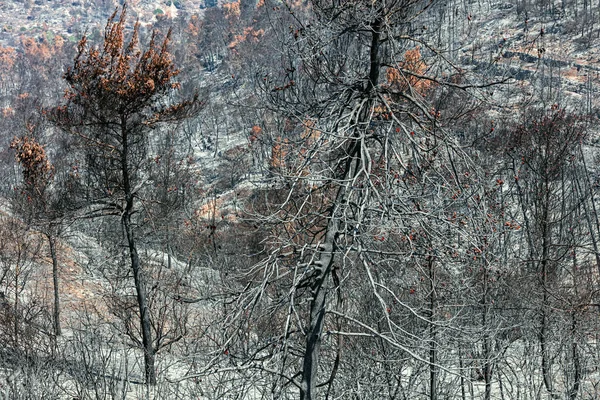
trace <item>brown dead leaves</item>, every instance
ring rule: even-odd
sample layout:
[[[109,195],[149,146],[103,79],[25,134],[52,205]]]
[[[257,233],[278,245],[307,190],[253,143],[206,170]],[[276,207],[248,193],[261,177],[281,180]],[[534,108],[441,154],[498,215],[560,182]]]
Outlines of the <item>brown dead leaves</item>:
[[[68,69],[65,78],[71,87],[65,97],[69,100],[85,103],[85,97],[104,98],[113,103],[117,107],[126,107],[132,104],[138,105],[152,102],[155,97],[162,95],[175,87],[172,79],[179,74],[167,49],[170,39],[170,31],[162,42],[158,43],[157,32],[153,33],[148,49],[142,52],[140,48],[138,34],[140,25],[136,22],[130,39],[126,40],[125,33],[126,7],[124,6],[118,21],[116,11],[109,19],[105,29],[104,43],[102,47],[91,46],[85,36],[79,42],[77,55],[73,66]]]

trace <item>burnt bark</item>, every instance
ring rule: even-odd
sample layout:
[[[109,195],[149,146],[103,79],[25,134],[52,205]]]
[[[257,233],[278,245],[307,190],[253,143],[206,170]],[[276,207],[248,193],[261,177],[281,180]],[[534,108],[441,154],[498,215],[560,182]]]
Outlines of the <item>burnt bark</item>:
[[[309,324],[306,333],[306,348],[303,359],[303,368],[300,386],[300,400],[311,400],[317,398],[317,381],[319,366],[319,360],[321,344],[321,338],[325,316],[325,311],[327,292],[326,282],[331,273],[334,264],[336,252],[336,240],[338,235],[341,215],[343,208],[345,193],[345,186],[341,186],[338,191],[329,216],[329,220],[323,243],[321,244],[319,260],[314,264],[315,272],[310,289],[312,297],[310,305]],[[358,161],[355,157],[357,150],[356,141],[352,140],[350,147],[349,156],[342,175],[342,180],[346,180],[355,170],[355,166]]]
[[[303,368],[300,386],[300,400],[312,400],[317,398],[317,393],[320,350],[321,346],[321,337],[323,330],[327,292],[326,282],[331,274],[337,249],[336,242],[339,232],[341,219],[344,213],[346,193],[345,182],[355,174],[361,161],[358,156],[359,150],[359,132],[355,132],[354,137],[350,138],[346,153],[347,158],[342,172],[338,177],[341,186],[338,190],[328,216],[328,222],[323,242],[320,246],[320,253],[318,261],[314,265],[315,270],[310,287],[311,298],[308,328],[306,330],[306,347],[303,359]],[[378,82],[381,65],[380,56],[381,32],[383,20],[378,17],[371,25],[371,40],[369,50],[369,57],[370,63],[367,86],[363,95],[372,100]],[[359,114],[358,127],[367,119],[367,113],[363,112]],[[368,100],[366,109],[371,108]]]
[[[123,189],[125,197],[125,206],[121,221],[126,235],[135,287],[140,320],[140,328],[142,335],[142,343],[144,354],[145,373],[146,383],[152,385],[156,385],[155,360],[155,353],[152,338],[151,323],[147,300],[147,292],[144,277],[141,268],[132,222],[132,216],[134,209],[134,202],[135,194],[131,186],[129,162],[128,158],[129,152],[129,139],[126,120],[123,116],[121,120],[121,129],[122,139],[121,168],[123,184]]]
[[[56,249],[56,238],[50,234],[47,236],[51,255],[52,263],[53,291],[54,295],[53,314],[53,324],[54,332],[55,336],[61,336],[60,313],[60,304],[59,281],[59,267]]]

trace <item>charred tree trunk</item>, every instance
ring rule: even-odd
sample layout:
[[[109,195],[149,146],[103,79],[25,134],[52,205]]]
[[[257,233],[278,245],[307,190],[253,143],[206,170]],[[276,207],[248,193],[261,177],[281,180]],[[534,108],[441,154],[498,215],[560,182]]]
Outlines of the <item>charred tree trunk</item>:
[[[61,336],[60,313],[60,305],[59,282],[59,268],[57,255],[56,248],[56,238],[51,234],[47,235],[51,255],[52,263],[53,289],[54,295],[53,318],[53,322],[54,332],[55,336]]]
[[[428,265],[430,285],[429,306],[430,307],[429,314],[430,321],[429,322],[429,333],[430,337],[429,352],[429,377],[430,393],[429,400],[438,400],[437,391],[437,375],[438,373],[436,365],[437,361],[437,349],[436,345],[437,337],[437,328],[434,321],[436,304],[437,300],[435,282],[436,278],[433,259],[430,255],[427,260]]]
[[[484,329],[483,348],[484,358],[482,375],[483,375],[485,386],[484,400],[490,400],[492,392],[492,379],[493,371],[492,356],[493,358],[492,350],[493,348],[492,343],[492,339],[488,330],[489,320],[489,301],[490,303],[488,282],[489,280],[488,269],[486,265],[483,265],[483,289],[482,304],[483,308],[482,325]]]
[[[576,400],[578,395],[581,383],[582,376],[581,369],[581,363],[579,357],[579,353],[578,344],[576,339],[577,323],[577,318],[576,311],[573,311],[572,316],[572,322],[571,331],[572,339],[572,356],[574,373],[573,380],[573,384],[569,391],[569,400]]]
[[[573,376],[573,383],[568,392],[569,400],[576,400],[581,385],[582,375],[581,364],[579,354],[578,342],[577,338],[578,324],[577,315],[579,307],[576,304],[571,311],[571,344]],[[576,250],[573,250],[573,262],[572,267],[574,278],[577,271],[577,254]],[[577,300],[580,296],[577,283],[574,286],[575,296]],[[589,234],[592,234],[591,230]]]
[[[550,187],[547,177],[542,184],[539,192],[541,195],[541,209],[542,213],[540,222],[541,226],[542,251],[540,263],[541,263],[542,302],[541,319],[541,325],[539,337],[542,362],[542,374],[544,385],[551,398],[556,398],[557,396],[554,392],[550,357],[548,347],[549,320],[548,316],[549,308],[549,276],[551,272],[549,264],[550,237],[549,215]]]
[[[132,270],[133,274],[138,306],[140,314],[140,322],[144,355],[146,383],[152,385],[156,385],[156,379],[154,363],[155,357],[155,353],[152,342],[151,325],[149,312],[147,302],[147,295],[145,283],[140,264],[137,249],[131,224],[131,212],[126,212],[123,217],[122,221],[127,238]]]
[[[129,153],[127,125],[126,119],[122,118],[121,122],[123,149],[121,156],[121,163],[123,182],[123,188],[125,196],[125,208],[122,215],[122,223],[125,233],[127,241],[131,263],[131,267],[133,274],[140,319],[140,327],[142,335],[142,343],[144,354],[145,373],[146,383],[150,385],[156,385],[156,377],[154,364],[155,358],[155,353],[152,339],[151,324],[147,301],[147,294],[144,277],[141,268],[131,219],[134,209],[134,194],[131,185],[129,173],[128,151]]]
[[[309,322],[306,332],[306,347],[303,359],[303,368],[300,386],[300,400],[312,400],[317,399],[317,381],[322,332],[324,323],[327,290],[325,283],[332,270],[336,252],[336,240],[339,234],[340,222],[344,211],[346,195],[346,189],[345,182],[355,174],[361,161],[359,155],[360,145],[357,132],[349,141],[346,154],[347,160],[339,177],[340,186],[328,216],[328,223],[323,242],[318,250],[320,254],[318,261],[314,265],[315,270],[310,287],[311,296]],[[382,19],[377,19],[371,24],[372,34],[369,51],[370,65],[367,84],[364,95],[372,99],[378,82],[381,62],[379,52],[381,40]],[[367,118],[369,112],[360,112],[357,122],[360,130],[361,123]],[[370,107],[371,102],[369,100],[366,107],[367,111]]]
[[[317,380],[322,331],[324,322],[327,290],[325,283],[332,270],[336,251],[336,241],[339,230],[339,226],[346,190],[346,186],[340,186],[330,212],[329,221],[323,243],[320,246],[320,256],[314,267],[316,272],[309,290],[312,296],[310,307],[309,324],[306,334],[306,348],[303,360],[303,368],[300,389],[300,400],[312,400],[317,398]],[[342,180],[346,180],[356,169],[356,155],[358,148],[357,143],[354,139],[351,144],[347,162],[342,175]]]
[[[302,382],[301,380],[300,396],[301,400],[309,400],[316,399],[317,385],[317,381],[322,332],[325,314],[326,290],[323,286],[331,270],[334,261],[335,247],[335,238],[337,234],[337,221],[335,215],[332,219],[325,238],[325,242],[322,246],[322,253],[318,264],[315,268],[319,270],[311,288],[311,293],[313,297],[310,308],[310,317],[306,341],[306,348],[303,361]]]

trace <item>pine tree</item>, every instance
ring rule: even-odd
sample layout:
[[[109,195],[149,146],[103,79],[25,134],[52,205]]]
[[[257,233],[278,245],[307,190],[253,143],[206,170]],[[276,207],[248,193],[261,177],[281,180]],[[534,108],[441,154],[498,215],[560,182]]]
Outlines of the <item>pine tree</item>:
[[[147,153],[152,139],[151,133],[162,124],[175,122],[192,116],[199,110],[201,103],[196,95],[193,99],[172,103],[168,101],[181,84],[174,80],[179,73],[168,50],[171,32],[159,43],[157,31],[153,33],[146,51],[141,51],[138,38],[140,25],[136,23],[130,38],[126,40],[125,33],[127,10],[124,5],[119,17],[116,10],[109,19],[105,29],[102,46],[91,46],[85,36],[79,41],[78,52],[73,63],[64,76],[68,86],[65,96],[66,104],[51,109],[48,113],[51,120],[60,128],[74,135],[83,154],[81,158],[86,165],[82,169],[87,175],[86,196],[92,204],[91,216],[119,216],[129,252],[131,270],[133,274],[140,320],[141,342],[144,352],[146,383],[156,384],[154,362],[156,350],[153,342],[152,325],[147,296],[146,282],[138,252],[138,241],[134,216],[138,210],[140,192],[146,184],[144,177],[148,161]]]

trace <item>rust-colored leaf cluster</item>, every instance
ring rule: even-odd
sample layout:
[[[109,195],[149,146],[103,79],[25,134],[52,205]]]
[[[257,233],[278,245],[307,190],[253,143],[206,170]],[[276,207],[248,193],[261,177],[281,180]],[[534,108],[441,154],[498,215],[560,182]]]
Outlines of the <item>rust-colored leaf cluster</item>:
[[[200,37],[201,33],[202,22],[200,18],[199,18],[197,14],[195,14],[191,16],[187,26],[186,33],[190,36],[195,39],[197,39]]]
[[[170,39],[170,31],[161,43],[157,43],[157,34],[154,32],[147,50],[141,52],[138,39],[140,24],[136,23],[128,41],[125,36],[126,5],[117,21],[117,11],[110,17],[105,28],[104,42],[101,47],[91,46],[85,35],[78,44],[78,52],[73,66],[66,71],[65,78],[70,86],[65,95],[70,102],[85,106],[90,99],[103,99],[121,114],[125,114],[130,110],[139,109],[145,105],[150,105],[158,96],[163,95],[170,90],[178,88],[178,83],[173,82],[173,78],[179,74],[167,49]]]
[[[259,29],[257,30],[252,27],[246,27],[241,34],[234,35],[233,39],[228,46],[231,49],[235,49],[240,43],[244,42],[248,42],[257,43],[264,34],[264,29]]]
[[[11,70],[15,62],[16,57],[16,53],[13,47],[4,47],[0,46],[0,65],[4,73],[5,71]]]
[[[427,70],[427,66],[423,60],[418,46],[413,49],[407,50],[404,55],[404,60],[398,62],[398,68],[393,67],[389,67],[386,72],[386,77],[389,87],[401,91],[405,91],[411,88],[423,96],[432,87],[432,81],[422,78],[425,74]]]
[[[225,13],[225,15],[228,20],[235,19],[239,18],[241,14],[240,1],[238,1],[240,0],[232,2],[223,4],[222,7]]]
[[[257,141],[261,137],[262,133],[262,128],[256,125],[254,125],[251,129],[250,135],[249,138],[251,144]]]
[[[15,137],[10,144],[10,148],[15,150],[15,159],[22,167],[22,172],[25,185],[29,188],[39,191],[46,187],[51,180],[54,174],[54,167],[50,162],[43,146],[36,141],[33,137],[27,135],[19,138]],[[33,129],[30,126],[29,130]]]
[[[289,143],[287,139],[281,139],[281,137],[277,137],[272,147],[270,164],[272,168],[276,169],[280,169],[285,168],[286,164],[286,158],[288,154],[289,150]]]
[[[52,49],[46,41],[40,41],[36,39],[31,37],[21,36],[20,40],[24,53],[27,57],[31,57],[43,61],[47,61],[51,58],[53,54]]]
[[[303,122],[304,129],[301,135],[301,139],[305,142],[305,146],[307,147],[311,146],[317,142],[321,136],[322,132],[316,128],[316,124],[314,120],[308,120],[308,119]]]

